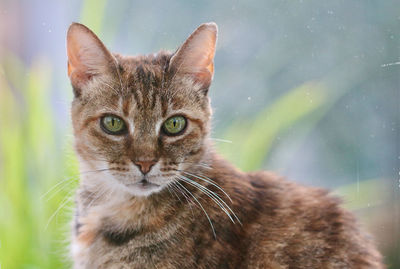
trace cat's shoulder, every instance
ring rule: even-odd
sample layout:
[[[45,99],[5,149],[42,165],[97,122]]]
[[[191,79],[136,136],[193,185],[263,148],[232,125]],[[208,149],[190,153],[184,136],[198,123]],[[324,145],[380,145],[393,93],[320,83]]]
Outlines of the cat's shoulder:
[[[278,174],[267,171],[259,171],[246,174],[248,183],[250,187],[249,191],[258,194],[254,195],[259,199],[255,202],[261,205],[263,212],[271,212],[274,214],[264,214],[263,219],[268,218],[271,222],[273,219],[278,221],[276,224],[281,227],[285,226],[293,228],[295,227],[300,231],[307,230],[310,234],[319,233],[326,233],[329,231],[343,232],[347,229],[353,229],[356,221],[353,215],[343,207],[342,199],[328,190],[323,188],[307,186],[286,179]]]
[[[246,179],[251,187],[255,190],[263,192],[270,195],[272,194],[277,199],[284,201],[287,206],[304,207],[310,207],[335,208],[342,204],[342,198],[332,194],[331,191],[323,188],[309,186],[305,186],[293,181],[289,180],[282,176],[274,172],[268,171],[258,171],[256,172],[252,172],[246,173]]]
[[[251,241],[253,246],[264,246],[254,248],[254,254],[260,256],[265,256],[265,261],[271,262],[270,257],[280,255],[293,257],[293,261],[285,261],[286,265],[295,268],[326,268],[330,266],[334,268],[352,268],[356,264],[366,266],[361,268],[382,268],[381,257],[373,246],[371,238],[360,229],[355,218],[351,212],[343,208],[341,199],[326,189],[305,186],[288,180],[272,172],[263,171],[259,172],[246,173],[246,180],[251,188],[251,192],[260,193],[256,196],[262,201],[256,201],[257,205],[262,205],[261,212],[258,219],[250,225],[252,232]],[[256,258],[250,255],[250,259]]]

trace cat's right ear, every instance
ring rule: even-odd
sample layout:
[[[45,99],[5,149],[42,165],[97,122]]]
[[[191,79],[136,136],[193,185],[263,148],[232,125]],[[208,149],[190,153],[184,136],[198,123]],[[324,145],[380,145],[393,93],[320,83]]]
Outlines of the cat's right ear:
[[[172,57],[169,64],[169,69],[178,74],[191,77],[195,82],[201,85],[205,94],[207,92],[213,77],[214,71],[214,58],[216,46],[218,29],[216,23],[210,22],[212,23],[205,23],[199,26],[180,47]]]
[[[67,37],[68,72],[68,75],[71,81],[71,83],[74,89],[75,96],[79,96],[89,81],[96,77],[111,71],[112,67],[115,66],[115,59],[100,40],[90,29],[83,25],[78,23],[72,23],[68,30]]]

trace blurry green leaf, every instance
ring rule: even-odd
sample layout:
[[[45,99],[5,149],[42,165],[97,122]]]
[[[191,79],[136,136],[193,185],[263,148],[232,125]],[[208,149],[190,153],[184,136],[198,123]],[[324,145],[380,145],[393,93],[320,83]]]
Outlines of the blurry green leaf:
[[[325,88],[319,84],[311,82],[302,85],[290,91],[276,101],[270,106],[263,110],[253,120],[245,119],[240,119],[228,129],[225,136],[229,140],[236,142],[232,144],[219,145],[221,152],[230,159],[233,153],[235,157],[234,162],[240,167],[245,170],[251,170],[259,168],[270,150],[273,142],[276,137],[287,130],[294,124],[312,113],[314,113],[326,103],[327,99]]]
[[[107,0],[85,0],[84,2],[83,0],[83,5],[81,15],[81,23],[85,25],[91,29],[94,33],[98,34],[100,33],[103,21],[105,8],[106,6]]]
[[[372,179],[368,180],[365,180],[350,184],[342,186],[336,189],[333,194],[343,198],[344,200],[344,204],[348,209],[353,211],[358,210],[365,208],[379,205],[383,203],[385,198],[390,191],[387,184],[383,184],[382,179]]]

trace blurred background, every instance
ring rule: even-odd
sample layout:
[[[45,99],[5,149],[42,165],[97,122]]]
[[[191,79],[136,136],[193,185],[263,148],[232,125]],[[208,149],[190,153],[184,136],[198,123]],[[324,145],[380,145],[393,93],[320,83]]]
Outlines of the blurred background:
[[[261,169],[273,170],[303,184],[328,188],[344,199],[344,206],[356,213],[362,224],[373,234],[389,268],[400,268],[400,22],[400,5],[398,1],[316,0],[303,1],[263,0],[237,1],[132,1],[90,0],[86,1],[0,0],[0,268],[70,268],[67,252],[73,193],[78,181],[78,171],[73,151],[69,110],[72,94],[66,71],[65,35],[69,24],[75,20],[92,28],[112,51],[127,54],[147,54],[163,49],[175,50],[201,22],[216,21],[220,31],[215,63],[215,77],[210,93],[214,110],[213,139],[220,153],[246,171]]]

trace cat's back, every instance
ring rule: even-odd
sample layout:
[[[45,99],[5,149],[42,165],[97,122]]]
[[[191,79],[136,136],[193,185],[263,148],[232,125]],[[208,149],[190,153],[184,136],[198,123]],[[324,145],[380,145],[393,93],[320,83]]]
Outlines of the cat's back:
[[[270,172],[255,172],[243,174],[243,181],[249,186],[248,191],[249,203],[253,208],[251,215],[247,215],[248,222],[244,224],[247,236],[248,246],[245,264],[247,268],[384,268],[381,262],[381,257],[368,236],[359,229],[355,219],[351,213],[341,207],[340,199],[332,195],[326,190],[302,186],[284,179]]]

